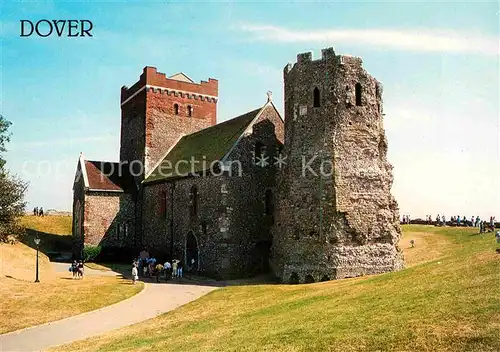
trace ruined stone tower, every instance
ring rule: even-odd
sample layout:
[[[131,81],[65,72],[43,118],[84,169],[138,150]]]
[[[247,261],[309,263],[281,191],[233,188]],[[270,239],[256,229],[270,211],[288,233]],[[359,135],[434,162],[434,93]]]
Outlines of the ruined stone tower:
[[[284,282],[306,282],[351,277],[397,270],[403,266],[402,254],[397,245],[400,237],[399,217],[397,204],[390,192],[393,180],[392,167],[387,160],[387,141],[383,127],[382,100],[382,85],[364,70],[360,58],[336,55],[333,48],[322,49],[322,59],[312,60],[312,53],[299,54],[294,65],[288,64],[284,70],[285,116],[285,142],[284,153],[287,165],[281,170],[276,207],[276,218],[273,230],[272,267],[275,274]]]

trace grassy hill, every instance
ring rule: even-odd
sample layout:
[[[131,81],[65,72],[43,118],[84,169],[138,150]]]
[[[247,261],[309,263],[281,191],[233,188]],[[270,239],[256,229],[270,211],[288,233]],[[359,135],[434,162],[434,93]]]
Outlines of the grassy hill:
[[[407,269],[394,273],[305,285],[261,285],[235,286],[217,290],[172,312],[143,323],[119,330],[104,336],[60,347],[62,351],[307,351],[500,351],[500,297],[498,276],[500,255],[495,252],[494,234],[479,235],[475,229],[440,228],[411,225],[404,227],[404,237],[401,244],[409,264]],[[409,248],[409,239],[416,239],[416,248]]]
[[[26,235],[20,240],[24,243],[33,248],[35,248],[33,240],[37,235],[41,238],[40,250],[45,253],[71,251],[72,247],[72,216],[48,216],[40,217],[28,215],[21,218],[21,223],[26,229]]]
[[[86,276],[84,280],[72,280],[70,271],[56,272],[46,253],[65,250],[67,246],[71,247],[71,217],[65,216],[49,216],[42,218],[27,216],[22,219],[23,224],[28,228],[28,235],[22,241],[15,244],[0,243],[0,295],[2,299],[0,306],[0,334],[56,320],[100,308],[120,301],[137,293],[143,288],[143,284],[133,285],[129,281],[117,277]],[[39,269],[40,283],[34,283],[35,275],[36,252],[34,248],[33,236],[40,235],[42,251],[39,255]]]

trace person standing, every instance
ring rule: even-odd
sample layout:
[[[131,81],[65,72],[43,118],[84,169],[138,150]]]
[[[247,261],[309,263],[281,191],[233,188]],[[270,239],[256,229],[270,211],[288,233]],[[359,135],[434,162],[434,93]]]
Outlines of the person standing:
[[[167,260],[164,264],[165,277],[165,281],[168,281],[169,276],[171,276],[172,272],[171,274],[172,267],[169,261]]]
[[[138,270],[137,265],[134,264],[132,268],[132,276],[133,284],[137,284],[136,283],[138,279]]]
[[[443,226],[446,226],[446,219],[444,213],[442,216],[442,220]]]
[[[178,260],[174,259],[172,263],[172,278],[177,277],[178,269]]]
[[[181,260],[178,264],[177,275],[179,279],[182,279],[183,275],[183,264]]]

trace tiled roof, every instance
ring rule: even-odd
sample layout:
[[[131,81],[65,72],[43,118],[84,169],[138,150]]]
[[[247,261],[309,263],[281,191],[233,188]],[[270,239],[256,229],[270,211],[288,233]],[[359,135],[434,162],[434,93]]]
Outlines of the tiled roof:
[[[132,183],[132,178],[125,166],[120,173],[119,167],[119,163],[100,161],[91,161],[85,160],[84,163],[88,181],[88,187],[90,190],[109,191],[125,191]]]
[[[263,108],[259,108],[237,117],[189,135],[183,136],[158,165],[154,170],[144,181],[144,183],[149,183],[167,179],[186,176],[191,171],[198,172],[203,171],[204,167],[209,168],[212,162],[221,160],[230,150],[241,135]],[[200,162],[194,164],[194,171],[190,162],[192,159]],[[177,163],[182,160],[189,162],[187,163]],[[178,166],[177,170],[174,169],[177,164]]]

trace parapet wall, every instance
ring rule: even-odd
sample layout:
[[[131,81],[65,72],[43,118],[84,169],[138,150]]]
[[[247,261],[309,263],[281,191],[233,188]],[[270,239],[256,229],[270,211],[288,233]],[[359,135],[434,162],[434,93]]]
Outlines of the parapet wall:
[[[165,73],[157,72],[157,68],[146,66],[137,83],[130,87],[123,86],[121,90],[121,103],[123,104],[141,90],[147,88],[157,90],[168,94],[185,95],[193,98],[202,100],[209,99],[215,102],[217,101],[218,93],[218,80],[211,78],[207,81],[202,81],[199,83],[191,83],[168,78]]]

